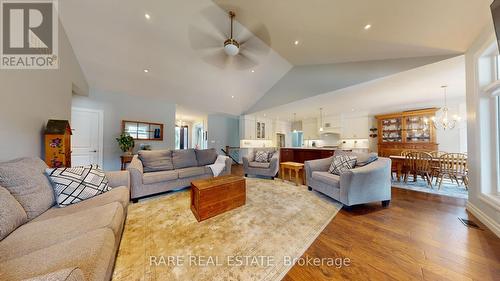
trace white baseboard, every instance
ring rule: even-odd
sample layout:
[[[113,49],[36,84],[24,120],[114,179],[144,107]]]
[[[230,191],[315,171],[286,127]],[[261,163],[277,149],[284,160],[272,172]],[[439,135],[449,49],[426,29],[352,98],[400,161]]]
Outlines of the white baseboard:
[[[488,216],[478,208],[469,202],[467,204],[466,209],[471,213],[485,225],[500,238],[500,224],[496,222]]]

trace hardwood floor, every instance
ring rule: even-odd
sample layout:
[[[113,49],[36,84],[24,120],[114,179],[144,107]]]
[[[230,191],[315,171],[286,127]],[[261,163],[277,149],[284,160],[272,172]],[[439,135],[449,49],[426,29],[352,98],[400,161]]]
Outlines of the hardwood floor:
[[[356,206],[349,211],[341,210],[332,220],[304,254],[302,258],[350,258],[350,265],[339,268],[332,266],[301,266],[296,264],[288,273],[283,280],[287,281],[318,280],[483,280],[500,280],[500,239],[465,210],[466,200],[393,188],[391,206],[383,209],[379,203]],[[480,230],[466,227],[459,221],[458,217],[470,219],[480,226]],[[243,175],[241,167],[234,166],[234,174]]]

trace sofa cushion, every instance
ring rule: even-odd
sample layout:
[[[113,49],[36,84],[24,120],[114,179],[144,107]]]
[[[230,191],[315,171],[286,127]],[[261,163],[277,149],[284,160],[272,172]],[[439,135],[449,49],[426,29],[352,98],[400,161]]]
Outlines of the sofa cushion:
[[[173,170],[174,168],[172,160],[172,151],[168,150],[154,150],[150,151],[142,150],[138,152],[138,156],[141,161],[143,165],[144,172],[149,172],[162,171]]]
[[[212,149],[196,150],[195,149],[196,157],[198,162],[198,166],[202,166],[209,165],[213,164],[216,160],[218,155],[215,148],[210,148]]]
[[[17,228],[27,222],[27,215],[23,208],[16,199],[12,196],[8,190],[0,186],[0,241]]]
[[[196,154],[194,149],[187,149],[185,150],[174,150],[172,154],[173,156],[172,155],[173,164],[175,169],[180,169],[190,167],[194,167],[198,166],[198,162],[196,158]]]
[[[185,168],[177,170],[179,174],[179,179],[186,178],[202,175],[205,174],[205,168],[203,167],[192,167],[188,168]]]
[[[85,281],[85,278],[82,271],[78,267],[75,267],[71,268],[67,268],[46,274],[27,279],[22,280],[24,281]]]
[[[124,213],[122,205],[116,202],[102,206],[88,209],[72,214],[34,222],[30,222],[18,228],[3,240],[0,243],[0,262],[22,256],[30,253],[62,242],[90,231],[101,228],[108,228],[112,230],[117,238],[120,237],[122,226],[124,219]]]
[[[111,190],[108,184],[108,180],[104,172],[96,165],[84,166],[66,168],[46,169],[46,172],[52,183],[56,197],[56,201],[60,207],[65,207],[91,198]]]
[[[114,260],[116,243],[113,231],[106,228],[102,228],[72,238],[50,246],[31,252],[26,255],[0,262],[0,280],[18,280],[30,278],[66,268],[77,267],[81,269],[86,280],[109,280],[111,275],[110,268]]]
[[[268,168],[270,167],[270,163],[268,162],[261,162],[251,161],[253,162],[249,162],[249,166],[255,168]]]
[[[323,183],[331,186],[336,188],[340,188],[340,176],[332,174],[328,172],[314,171],[312,174],[312,178]]]
[[[178,171],[176,170],[172,170],[170,171],[163,171],[155,172],[145,173],[143,177],[143,183],[146,184],[152,184],[156,183],[169,181],[178,179]]]
[[[121,204],[126,212],[129,203],[130,193],[129,188],[123,186],[121,187],[117,187],[105,193],[87,200],[81,202],[77,204],[74,204],[64,208],[62,208],[55,206],[51,208],[33,220],[31,221],[34,222],[49,219],[61,216],[73,214],[82,211],[92,208],[106,205],[110,203],[117,202]]]
[[[355,167],[357,158],[353,156],[345,154],[343,155],[334,156],[331,164],[329,168],[328,172],[337,175],[339,175],[344,172],[354,168]]]
[[[31,220],[44,212],[54,205],[55,201],[54,193],[49,181],[44,172],[47,166],[40,158],[21,158],[7,162],[0,163],[0,185],[6,188],[19,202],[26,212],[28,220]]]

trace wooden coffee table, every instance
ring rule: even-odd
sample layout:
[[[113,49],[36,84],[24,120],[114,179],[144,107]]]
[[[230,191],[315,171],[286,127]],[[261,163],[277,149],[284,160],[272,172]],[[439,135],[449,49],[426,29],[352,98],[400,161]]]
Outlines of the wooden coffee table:
[[[289,178],[290,182],[292,178],[292,171],[295,171],[295,183],[297,186],[302,183],[299,177],[299,173],[303,174],[304,165],[303,163],[291,162],[284,162],[280,163],[280,175],[283,182],[285,179],[285,174],[286,170],[289,170]]]
[[[244,178],[239,176],[228,175],[208,179],[196,180],[191,183],[191,210],[199,222],[209,218],[244,205],[246,201],[246,182]]]

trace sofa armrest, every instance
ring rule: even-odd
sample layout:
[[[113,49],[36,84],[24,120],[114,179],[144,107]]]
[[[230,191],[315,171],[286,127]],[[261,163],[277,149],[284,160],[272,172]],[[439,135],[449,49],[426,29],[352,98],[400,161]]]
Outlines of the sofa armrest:
[[[143,174],[144,174],[142,161],[139,159],[137,155],[135,155],[132,160],[127,169],[129,171],[130,175],[130,180],[131,194],[134,194],[134,189],[139,187],[142,186],[143,180]]]
[[[274,175],[276,175],[278,173],[279,169],[279,154],[277,153],[276,152],[270,160],[270,166],[269,168]]]
[[[42,275],[33,277],[28,279],[24,279],[23,281],[85,281],[85,278],[83,273],[81,269],[75,267],[73,268],[68,268]]]
[[[340,195],[341,201],[349,205],[352,205],[377,201],[391,200],[391,159],[379,157],[381,158],[365,166],[353,169],[345,172],[340,175]]]
[[[246,156],[244,156],[242,157],[243,165],[244,170],[247,170],[249,166],[249,162],[250,162],[248,157]]]
[[[125,186],[130,189],[130,173],[127,171],[110,171],[112,172],[107,172],[105,173],[108,180],[109,185],[113,188],[121,186]]]
[[[306,185],[312,178],[312,173],[315,171],[328,171],[329,168],[333,160],[333,156],[331,157],[322,159],[306,161],[304,162],[305,166],[306,178]]]
[[[225,161],[225,166],[224,173],[225,175],[229,175],[231,174],[232,164],[233,160],[229,157],[227,157]]]

